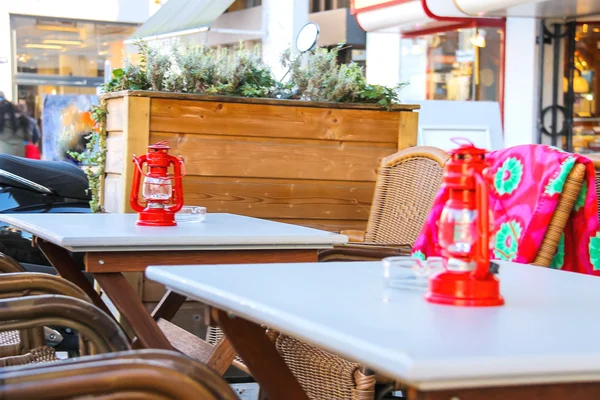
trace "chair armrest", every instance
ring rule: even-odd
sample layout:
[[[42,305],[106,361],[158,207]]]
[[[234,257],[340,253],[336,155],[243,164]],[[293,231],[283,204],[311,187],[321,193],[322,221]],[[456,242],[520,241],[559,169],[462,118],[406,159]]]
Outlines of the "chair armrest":
[[[34,369],[28,368],[17,368],[0,372],[0,379],[2,383],[2,394],[8,398],[34,398],[38,399],[55,398],[96,397],[121,399],[132,398],[156,399],[170,398],[184,400],[204,399],[209,400],[234,400],[238,398],[224,381],[210,369],[182,356],[180,361],[169,363],[146,358],[137,358],[133,355],[122,357],[107,357],[88,356],[78,362],[65,363],[61,362],[49,364]],[[176,355],[169,357],[174,360]]]
[[[346,230],[339,232],[343,235],[347,236],[349,240],[349,242],[359,242],[361,243],[365,241],[365,236],[366,232],[365,231],[353,230]]]
[[[71,297],[56,295],[42,295],[22,298],[16,298],[0,300],[0,331],[24,330],[51,325],[65,326],[78,332],[90,342],[98,353],[121,351],[130,349],[129,341],[115,320],[97,307],[85,301]]]
[[[22,272],[18,273],[10,273],[0,274],[0,299],[41,295],[48,295],[52,294],[73,297],[91,303],[89,297],[76,285],[58,276],[40,273],[28,272]]]
[[[5,379],[9,382],[16,381],[28,382],[34,379],[33,373],[40,373],[40,370],[47,370],[51,373],[57,373],[64,370],[67,374],[79,372],[84,368],[119,364],[128,363],[160,364],[183,374],[203,383],[210,392],[215,395],[221,395],[221,400],[237,400],[238,398],[231,389],[226,381],[204,364],[178,352],[166,350],[144,349],[82,357],[63,360],[58,364],[30,364],[12,368],[9,374],[0,372],[0,380]]]
[[[91,303],[89,297],[78,287],[72,283],[57,276],[46,274],[27,272],[16,272],[0,274],[0,299],[4,299],[53,294],[73,297]],[[45,337],[43,328],[38,327],[31,329],[18,331],[19,340],[14,343],[7,344],[0,346],[0,357],[6,357],[22,355],[32,349],[40,346],[45,343]]]
[[[0,273],[24,272],[26,271],[21,264],[11,257],[4,254],[0,252]]]
[[[337,245],[332,249],[321,250],[318,254],[319,262],[346,261],[378,261],[386,257],[399,256],[409,256],[412,248],[410,245],[383,245],[367,243],[356,244],[352,243],[344,245]]]

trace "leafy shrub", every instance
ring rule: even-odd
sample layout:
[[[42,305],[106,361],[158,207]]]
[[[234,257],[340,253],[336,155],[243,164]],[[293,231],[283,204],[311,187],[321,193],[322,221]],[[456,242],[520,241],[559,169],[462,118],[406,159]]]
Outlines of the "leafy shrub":
[[[141,61],[137,66],[126,60],[123,69],[114,69],[112,78],[104,87],[104,92],[112,92],[122,90],[146,90],[215,95],[288,99],[295,99],[308,101],[376,103],[388,109],[394,104],[399,102],[398,92],[407,84],[402,83],[392,88],[367,83],[363,69],[355,63],[339,64],[337,60],[339,51],[343,49],[342,44],[332,49],[318,48],[301,57],[294,56],[291,50],[287,50],[281,57],[281,63],[289,71],[281,82],[276,81],[269,67],[263,62],[258,47],[251,51],[245,50],[241,44],[237,50],[231,51],[226,49],[216,50],[204,45],[190,45],[172,48],[165,52],[140,42],[138,46]]]

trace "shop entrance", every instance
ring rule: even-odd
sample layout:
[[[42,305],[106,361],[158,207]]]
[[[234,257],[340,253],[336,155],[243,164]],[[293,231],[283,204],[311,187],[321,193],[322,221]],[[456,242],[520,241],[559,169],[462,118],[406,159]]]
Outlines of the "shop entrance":
[[[551,96],[550,104],[545,104],[541,99],[538,114],[538,143],[546,142],[548,137],[552,145],[560,147],[570,152],[587,153],[600,151],[600,104],[597,99],[600,94],[600,22],[579,22],[573,21],[563,24],[546,24],[546,20],[540,20],[540,32],[544,32],[538,39],[538,44],[542,42],[551,46],[552,67],[550,92]],[[543,99],[548,86],[544,86],[544,61],[549,55],[547,51],[548,46],[539,45],[540,68],[539,73],[539,98]]]

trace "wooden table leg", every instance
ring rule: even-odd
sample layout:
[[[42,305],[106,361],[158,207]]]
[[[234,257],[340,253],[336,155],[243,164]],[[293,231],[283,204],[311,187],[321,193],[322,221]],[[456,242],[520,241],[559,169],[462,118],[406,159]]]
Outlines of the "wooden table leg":
[[[152,316],[156,321],[160,318],[170,321],[174,317],[176,313],[186,301],[187,297],[172,291],[173,290],[168,290],[157,305],[152,312]]]
[[[266,336],[264,328],[247,320],[230,316],[225,312],[218,309],[217,314],[219,325],[237,352],[244,361],[253,376],[268,395],[269,400],[308,400],[308,397],[277,351],[273,342]]]
[[[143,305],[137,294],[129,284],[125,277],[120,273],[106,273],[104,274],[95,274],[95,278],[110,299],[121,314],[127,321],[133,330],[141,344],[146,348],[174,350],[164,334],[156,322],[148,312]]]
[[[232,364],[236,356],[236,352],[231,343],[226,336],[223,336],[217,345],[215,345],[212,352],[207,359],[206,364],[220,375],[223,375]]]
[[[73,283],[83,290],[96,306],[109,315],[114,317],[104,302],[94,288],[92,284],[85,276],[66,249],[40,239],[36,238],[35,243],[40,250],[59,274],[63,278]]]
[[[185,302],[187,297],[179,294],[170,290],[168,290],[154,309],[151,315],[155,321],[162,319],[166,321],[170,321]],[[139,340],[135,337],[132,343],[132,348],[138,349],[143,347]]]

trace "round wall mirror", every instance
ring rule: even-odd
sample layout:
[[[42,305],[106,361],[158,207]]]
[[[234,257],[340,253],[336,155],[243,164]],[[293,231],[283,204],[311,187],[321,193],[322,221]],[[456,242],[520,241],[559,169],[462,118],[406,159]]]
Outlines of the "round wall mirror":
[[[297,50],[301,53],[307,52],[311,50],[316,46],[319,34],[319,26],[313,22],[309,22],[301,28],[297,36],[296,41],[296,46]]]

